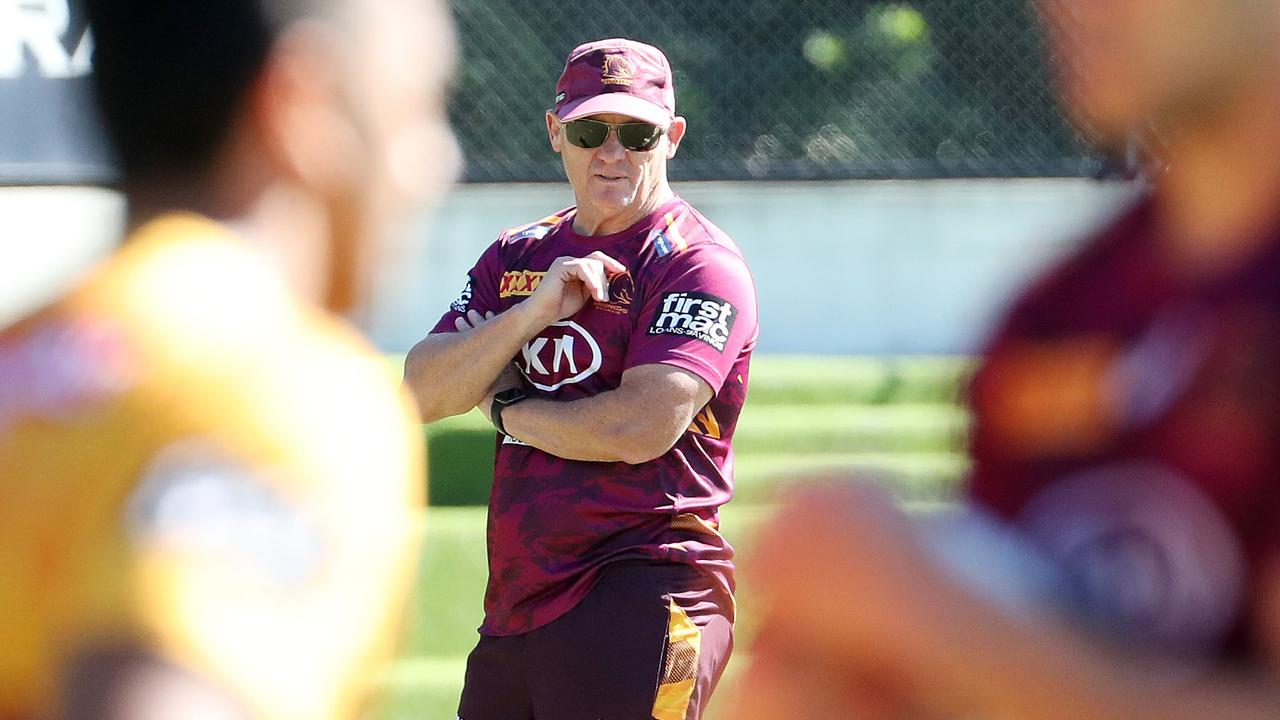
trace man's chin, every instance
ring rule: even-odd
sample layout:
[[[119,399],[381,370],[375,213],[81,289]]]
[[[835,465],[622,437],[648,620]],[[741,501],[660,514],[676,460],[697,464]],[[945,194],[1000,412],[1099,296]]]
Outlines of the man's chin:
[[[613,214],[625,211],[635,204],[636,193],[631,189],[617,191],[599,190],[591,194],[591,199],[597,210],[606,214]]]

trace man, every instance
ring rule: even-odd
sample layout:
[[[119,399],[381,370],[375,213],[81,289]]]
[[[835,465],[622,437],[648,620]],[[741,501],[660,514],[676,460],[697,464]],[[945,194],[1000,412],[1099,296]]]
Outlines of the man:
[[[365,703],[370,683],[393,650],[413,573],[423,478],[420,441],[410,399],[398,392],[380,357],[350,328],[323,310],[346,311],[360,294],[375,255],[371,240],[410,203],[432,197],[454,170],[454,154],[441,103],[453,53],[451,25],[440,3],[242,0],[213,3],[97,0],[86,3],[96,39],[96,81],[101,107],[124,171],[131,232],[122,249],[64,297],[0,333],[0,618],[0,718],[352,718]]]
[[[989,347],[971,389],[975,423],[969,514],[918,527],[871,493],[839,486],[806,490],[760,538],[759,581],[772,600],[736,717],[981,717],[1053,719],[1274,718],[1280,711],[1280,351],[1280,165],[1273,142],[1280,130],[1280,6],[1269,0],[1044,0],[1040,6],[1059,65],[1063,103],[1103,147],[1120,147],[1135,134],[1162,151],[1145,198],[1022,296]]]
[[[686,133],[686,121],[675,114],[671,67],[659,49],[630,40],[612,38],[574,48],[556,87],[555,108],[545,116],[551,145],[560,155],[578,204],[541,220],[504,232],[471,269],[464,292],[406,360],[406,378],[427,421],[480,407],[500,431],[489,517],[489,577],[481,639],[470,657],[459,713],[464,720],[555,718],[699,718],[730,654],[734,618],[732,548],[719,533],[717,510],[732,496],[732,436],[745,395],[749,360],[757,335],[754,287],[735,243],[670,190],[665,169]]]

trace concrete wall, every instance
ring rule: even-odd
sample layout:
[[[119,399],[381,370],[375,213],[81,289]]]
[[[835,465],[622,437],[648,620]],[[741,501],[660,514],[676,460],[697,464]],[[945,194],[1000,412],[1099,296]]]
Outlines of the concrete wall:
[[[755,274],[761,308],[763,352],[808,353],[896,353],[963,352],[976,349],[1010,293],[1047,262],[1070,249],[1080,234],[1114,212],[1131,191],[1123,186],[1083,180],[994,180],[972,181],[797,183],[695,183],[678,186],[676,190],[739,242]],[[472,186],[460,187],[398,253],[381,286],[372,321],[373,335],[385,347],[404,350],[429,329],[461,288],[466,271],[501,229],[540,218],[573,202],[566,185]]]
[[[1010,292],[1046,262],[1068,250],[1080,233],[1114,211],[1129,191],[1122,186],[1082,180],[797,183],[699,183],[679,186],[679,192],[738,241],[754,271],[761,305],[762,325],[761,351],[795,353],[880,353],[963,352],[975,349]],[[564,185],[472,185],[456,188],[431,217],[420,219],[393,245],[365,324],[380,347],[403,351],[429,329],[461,288],[465,273],[501,229],[540,218],[573,202]],[[121,227],[120,198],[103,190],[0,188],[0,325],[44,301],[110,248]]]
[[[123,225],[123,204],[116,193],[96,188],[50,188],[0,187],[0,327],[50,299],[116,244]]]

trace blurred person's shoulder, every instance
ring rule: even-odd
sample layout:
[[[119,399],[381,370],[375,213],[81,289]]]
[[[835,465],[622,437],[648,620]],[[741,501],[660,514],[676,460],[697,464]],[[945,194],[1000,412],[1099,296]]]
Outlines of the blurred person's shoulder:
[[[1069,319],[1062,315],[1074,315],[1090,307],[1093,301],[1112,299],[1118,287],[1143,285],[1142,278],[1151,276],[1157,261],[1153,239],[1157,226],[1154,204],[1150,197],[1143,196],[1121,209],[1115,216],[1087,235],[1079,248],[1035,277],[1015,300],[1006,316],[1006,330],[1035,335]]]
[[[1,567],[18,592],[0,595],[0,615],[23,619],[0,629],[0,712],[47,705],[65,668],[67,643],[107,638],[137,627],[165,653],[201,667],[220,664],[216,639],[204,639],[227,624],[204,625],[199,595],[181,593],[185,567],[203,567],[199,548],[216,548],[209,561],[224,571],[216,577],[251,606],[259,570],[288,581],[299,567],[289,547],[343,548],[362,541],[389,555],[400,550],[399,538],[367,540],[405,525],[405,511],[420,506],[423,481],[421,436],[410,401],[400,390],[389,365],[352,329],[296,298],[268,262],[226,228],[194,216],[171,216],[144,227],[62,299],[0,333],[0,501]],[[385,590],[348,562],[334,576],[374,593]],[[249,668],[265,677],[266,669],[241,659],[217,676]],[[382,625],[370,622],[351,632],[383,633]],[[236,649],[280,660],[258,646]],[[340,591],[321,588],[307,595],[324,598]]]
[[[350,469],[364,451],[382,453],[403,448],[417,419],[385,361],[353,328],[295,297],[275,267],[231,230],[198,215],[174,214],[152,221],[131,234],[121,249],[60,301],[6,333],[14,345],[28,344],[29,365],[40,365],[53,386],[99,385],[105,402],[133,408],[142,426],[121,425],[110,432],[145,435],[147,425],[163,426],[158,434],[207,434],[241,443],[254,430],[268,443],[246,451],[246,455],[296,456],[303,447],[316,459],[290,457],[289,462],[318,467],[322,461]],[[328,470],[309,476],[335,476]],[[88,382],[84,375],[104,375]]]

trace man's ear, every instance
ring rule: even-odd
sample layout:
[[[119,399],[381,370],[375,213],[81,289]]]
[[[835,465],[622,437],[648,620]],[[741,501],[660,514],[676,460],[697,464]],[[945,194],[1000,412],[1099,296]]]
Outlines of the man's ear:
[[[289,29],[275,43],[261,73],[254,93],[250,112],[272,159],[280,170],[310,188],[327,190],[350,181],[353,172],[362,167],[362,156],[365,150],[360,131],[346,112],[340,96],[337,42],[330,31],[317,23],[302,22]]]
[[[549,140],[552,148],[555,152],[560,153],[562,149],[563,135],[563,127],[561,122],[553,112],[549,111],[546,114],[546,121]]]
[[[666,134],[668,139],[667,148],[667,158],[670,159],[676,155],[679,145],[685,135],[687,128],[687,120],[681,116],[677,116],[669,127]]]

